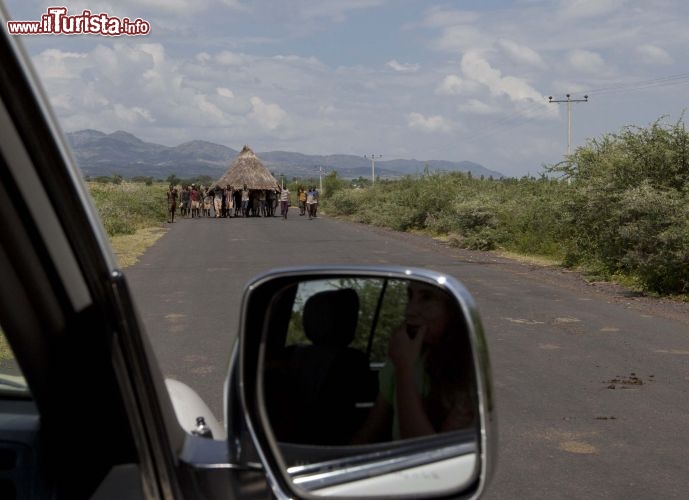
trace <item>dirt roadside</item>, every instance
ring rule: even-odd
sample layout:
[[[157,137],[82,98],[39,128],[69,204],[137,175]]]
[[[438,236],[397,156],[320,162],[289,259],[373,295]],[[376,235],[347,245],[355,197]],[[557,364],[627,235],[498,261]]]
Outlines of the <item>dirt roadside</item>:
[[[517,266],[537,275],[540,280],[565,288],[585,290],[590,293],[594,293],[608,300],[623,304],[627,307],[639,310],[654,316],[659,316],[678,321],[689,325],[689,302],[671,298],[665,298],[650,296],[637,292],[617,283],[602,281],[587,281],[581,272],[550,264],[539,263],[527,258],[522,259],[507,257],[492,251],[482,251],[461,249],[427,235],[399,232],[384,228],[368,226],[374,231],[387,237],[407,242],[434,252],[438,252],[463,262],[472,263],[497,264],[508,266]]]

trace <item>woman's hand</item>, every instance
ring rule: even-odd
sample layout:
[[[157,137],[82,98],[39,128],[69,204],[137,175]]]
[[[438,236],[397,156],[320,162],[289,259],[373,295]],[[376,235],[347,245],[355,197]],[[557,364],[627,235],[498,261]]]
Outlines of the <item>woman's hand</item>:
[[[388,351],[388,355],[395,367],[395,371],[399,374],[413,372],[416,363],[420,355],[424,337],[427,327],[423,326],[419,328],[413,339],[408,336],[406,324],[404,324],[392,333],[390,340]]]

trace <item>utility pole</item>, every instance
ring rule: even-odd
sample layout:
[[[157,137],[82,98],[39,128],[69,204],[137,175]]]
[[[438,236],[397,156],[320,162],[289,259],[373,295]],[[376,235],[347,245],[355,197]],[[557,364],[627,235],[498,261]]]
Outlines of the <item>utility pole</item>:
[[[572,103],[588,102],[588,95],[584,95],[584,99],[571,99],[570,94],[566,94],[566,99],[555,99],[551,96],[549,96],[549,103],[567,103],[568,123],[568,136],[567,151],[567,155],[571,155],[572,131]]]
[[[365,156],[363,157],[371,160],[372,174],[372,186],[374,185],[375,181],[375,159],[380,157],[381,159],[382,155],[378,155],[372,154],[370,155],[363,155]]]
[[[321,194],[323,193],[322,176],[324,172],[324,170],[323,166],[319,166],[319,187],[320,185],[319,191]]]

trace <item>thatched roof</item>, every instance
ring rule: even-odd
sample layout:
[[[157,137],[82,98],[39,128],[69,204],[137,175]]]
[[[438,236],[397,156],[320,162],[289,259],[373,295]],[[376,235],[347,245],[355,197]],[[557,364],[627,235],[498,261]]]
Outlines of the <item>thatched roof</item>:
[[[212,185],[224,187],[231,184],[235,189],[243,187],[246,183],[247,189],[278,189],[279,183],[265,167],[250,148],[245,145],[226,173]]]

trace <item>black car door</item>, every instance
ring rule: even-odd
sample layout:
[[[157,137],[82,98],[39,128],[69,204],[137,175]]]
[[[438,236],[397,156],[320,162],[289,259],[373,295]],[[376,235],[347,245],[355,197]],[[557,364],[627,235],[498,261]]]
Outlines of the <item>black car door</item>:
[[[7,341],[8,351],[0,360],[0,495],[4,498],[88,498],[101,495],[117,498],[179,498],[175,457],[184,440],[159,371],[144,337],[123,276],[118,270],[85,189],[24,54],[4,29],[0,41],[0,304],[1,345]],[[2,13],[2,27],[7,17]]]

